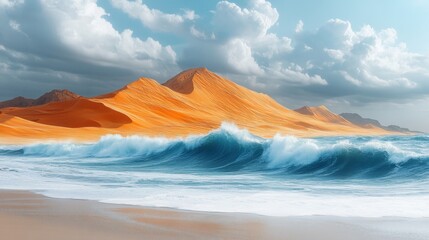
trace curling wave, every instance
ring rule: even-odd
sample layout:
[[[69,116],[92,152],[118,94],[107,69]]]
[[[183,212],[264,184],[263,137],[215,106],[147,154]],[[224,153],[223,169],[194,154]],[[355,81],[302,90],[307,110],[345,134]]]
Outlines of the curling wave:
[[[269,139],[261,138],[250,134],[247,130],[237,128],[234,124],[224,123],[220,128],[205,135],[191,136],[184,138],[170,138],[136,136],[122,137],[118,135],[108,135],[101,138],[98,142],[91,144],[61,143],[50,143],[0,148],[0,154],[5,155],[13,154],[34,157],[52,157],[88,159],[97,159],[101,161],[82,161],[89,165],[94,164],[100,167],[105,166],[110,168],[115,167],[125,170],[130,169],[172,169],[185,172],[194,171],[247,172],[256,172],[285,177],[303,176],[309,177],[356,178],[403,177],[424,177],[429,175],[429,140],[428,136],[372,137],[337,137],[307,139],[278,135]]]

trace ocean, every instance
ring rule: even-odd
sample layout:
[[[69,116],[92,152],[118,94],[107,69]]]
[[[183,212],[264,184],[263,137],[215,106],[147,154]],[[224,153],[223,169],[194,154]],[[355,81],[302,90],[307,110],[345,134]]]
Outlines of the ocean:
[[[184,138],[166,138],[160,137],[105,135],[96,143],[80,144],[69,142],[51,142],[27,145],[0,145],[0,189],[22,189],[34,191],[51,197],[95,200],[103,202],[204,211],[251,213],[272,216],[309,216],[314,215],[372,217],[394,216],[401,217],[429,217],[429,135],[406,136],[297,138],[292,136],[277,135],[272,138],[260,138],[232,124],[224,123],[221,127],[205,135],[197,135]]]

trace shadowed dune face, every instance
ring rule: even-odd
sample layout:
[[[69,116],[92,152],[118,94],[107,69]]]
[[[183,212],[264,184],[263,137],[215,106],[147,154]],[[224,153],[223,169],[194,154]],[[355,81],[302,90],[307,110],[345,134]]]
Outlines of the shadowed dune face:
[[[165,86],[177,92],[184,94],[189,94],[193,92],[194,90],[194,86],[193,79],[198,71],[205,71],[205,69],[204,68],[200,68],[198,69],[192,69],[181,73],[177,75],[163,84]]]
[[[0,123],[6,122],[7,121],[11,119],[12,118],[14,117],[9,115],[8,115],[4,113],[1,111],[0,112]]]
[[[92,100],[82,99],[69,101],[52,103],[40,106],[27,108],[9,108],[3,109],[3,112],[15,116],[31,121],[43,124],[50,125],[73,128],[90,127],[96,127],[113,128],[118,127],[124,124],[131,123],[131,119],[127,116],[119,112],[113,110],[100,103],[90,101]]]

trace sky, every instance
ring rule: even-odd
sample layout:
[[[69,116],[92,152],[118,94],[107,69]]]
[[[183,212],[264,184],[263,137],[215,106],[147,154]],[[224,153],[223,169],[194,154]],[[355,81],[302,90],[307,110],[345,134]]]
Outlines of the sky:
[[[394,124],[417,130],[429,132],[429,33],[429,0],[366,0],[354,1],[332,0],[271,0],[229,1],[207,0],[136,0],[69,0],[65,1],[47,0],[0,0],[0,101],[19,96],[36,97],[52,89],[68,89],[85,96],[92,96],[115,90],[141,76],[153,78],[162,83],[181,71],[189,68],[204,67],[253,90],[268,94],[285,106],[292,109],[307,105],[325,105],[336,113],[353,112],[379,120],[385,125]]]

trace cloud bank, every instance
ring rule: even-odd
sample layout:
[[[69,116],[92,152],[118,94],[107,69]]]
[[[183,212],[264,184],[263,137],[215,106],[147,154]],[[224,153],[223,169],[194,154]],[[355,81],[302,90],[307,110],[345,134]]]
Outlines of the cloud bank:
[[[74,0],[67,4],[51,0],[24,1],[2,0],[0,4],[0,70],[1,97],[6,98],[19,94],[30,96],[52,88],[68,88],[82,94],[93,95],[116,88],[142,75],[164,80],[181,70],[192,67],[205,66],[212,70],[230,77],[242,84],[255,90],[268,93],[284,103],[331,102],[360,105],[384,102],[404,102],[427,97],[429,93],[429,61],[427,55],[411,52],[404,43],[398,41],[398,33],[392,28],[377,30],[369,25],[357,27],[347,20],[335,19],[328,20],[316,29],[307,29],[301,19],[288,37],[280,35],[274,29],[279,26],[280,12],[267,0],[253,0],[241,5],[228,1],[220,1],[214,4],[211,12],[197,12],[192,9],[180,9],[172,13],[153,8],[143,1],[111,0],[109,4],[150,31],[179,40],[180,44],[171,46],[152,36],[137,37],[135,33],[138,29],[127,28],[119,31],[109,19],[106,10],[95,0]]]
[[[356,30],[349,21],[338,19],[330,19],[316,30],[304,31],[304,22],[300,20],[296,26],[294,36],[280,36],[270,31],[278,22],[279,13],[268,1],[254,0],[246,7],[241,7],[232,2],[224,1],[219,2],[214,10],[211,28],[216,38],[210,41],[196,40],[190,44],[179,61],[183,67],[189,67],[200,63],[222,73],[240,75],[243,83],[257,90],[267,92],[278,98],[294,99],[298,97],[319,100],[339,98],[355,104],[384,101],[400,101],[422,97],[429,93],[428,76],[429,62],[427,56],[409,51],[405,43],[398,42],[396,29],[390,28],[377,31],[368,24]]]
[[[171,46],[166,46],[152,38],[141,39],[133,36],[133,31],[129,29],[118,31],[104,18],[107,14],[104,9],[97,5],[96,0],[76,0],[68,4],[58,1],[51,0],[37,1],[13,1],[9,0],[0,4],[0,58],[1,62],[0,69],[0,95],[10,97],[17,93],[30,95],[40,89],[62,88],[67,87],[78,92],[83,92],[87,94],[96,94],[107,89],[118,87],[143,73],[156,77],[167,77],[179,71],[176,62],[176,53]]]

